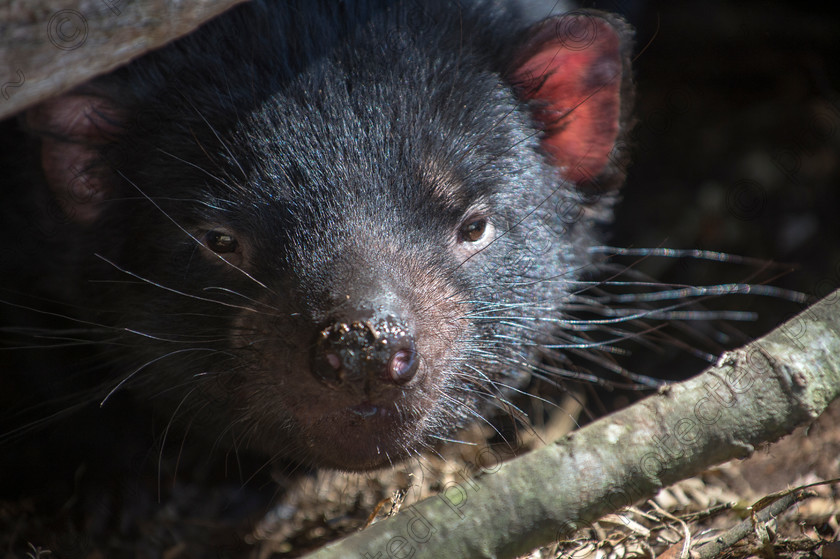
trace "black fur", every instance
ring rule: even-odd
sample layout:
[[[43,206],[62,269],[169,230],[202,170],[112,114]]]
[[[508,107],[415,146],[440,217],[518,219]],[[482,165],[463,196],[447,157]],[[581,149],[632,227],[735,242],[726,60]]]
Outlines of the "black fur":
[[[51,236],[17,221],[7,234],[29,239],[3,274],[5,307],[14,345],[26,345],[20,305],[71,317],[60,336],[90,342],[97,376],[89,401],[107,401],[113,391],[130,390],[209,437],[308,464],[355,469],[384,464],[416,452],[504,400],[510,388],[521,387],[540,359],[537,345],[582,343],[572,328],[562,329],[563,308],[589,266],[598,225],[609,219],[614,194],[584,197],[543,154],[530,107],[508,80],[519,48],[527,43],[530,23],[502,2],[249,2],[187,37],[77,91],[101,101],[102,137],[90,147],[98,154],[94,167],[83,171],[110,189],[94,223],[85,225],[66,220],[56,211],[41,219]],[[399,420],[373,442],[355,442],[353,419],[337,428],[332,419],[301,428],[296,405],[325,414],[335,405],[331,395],[322,402],[305,366],[314,336],[349,297],[368,297],[380,291],[392,295],[426,342],[424,384],[394,404]],[[496,237],[472,253],[458,236],[468,220],[487,219]],[[216,254],[207,247],[207,235],[215,231],[236,238],[236,252]],[[50,207],[42,177],[15,180],[18,190],[39,192],[41,207]],[[44,279],[22,296],[21,277],[33,270]],[[345,439],[362,448],[349,457],[332,446]],[[33,292],[58,302],[53,306],[35,303]],[[37,196],[19,193],[18,205],[31,204]]]

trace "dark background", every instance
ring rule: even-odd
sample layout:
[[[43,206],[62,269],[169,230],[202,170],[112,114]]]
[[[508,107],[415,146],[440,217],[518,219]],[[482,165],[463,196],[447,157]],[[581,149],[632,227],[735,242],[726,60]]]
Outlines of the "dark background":
[[[624,2],[618,0],[583,4],[623,14],[637,29],[637,56],[634,65],[637,92],[635,113],[637,120],[631,135],[632,162],[610,241],[614,246],[712,250],[761,259],[762,263],[712,262],[682,258],[650,257],[637,266],[661,281],[689,285],[711,285],[731,282],[764,283],[801,292],[812,298],[821,298],[840,285],[840,225],[837,189],[840,179],[840,19],[834,11],[821,11],[807,3],[779,2]],[[753,311],[759,316],[754,322],[738,323],[737,328],[748,337],[760,335],[803,307],[780,299],[751,296],[727,296],[703,302],[711,308]],[[741,344],[734,336],[728,343]],[[770,263],[790,264],[780,268]]]

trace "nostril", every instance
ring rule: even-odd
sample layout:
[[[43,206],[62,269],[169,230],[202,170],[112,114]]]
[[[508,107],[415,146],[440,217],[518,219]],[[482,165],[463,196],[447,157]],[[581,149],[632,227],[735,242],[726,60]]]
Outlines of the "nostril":
[[[417,377],[419,363],[414,338],[408,326],[399,319],[389,317],[384,319],[372,320],[338,321],[320,331],[313,349],[311,371],[319,380],[331,387],[353,390],[375,391],[390,385],[404,386]]]
[[[387,370],[390,380],[398,384],[405,384],[412,380],[418,369],[418,362],[415,350],[401,349],[392,354],[388,364]]]
[[[325,355],[325,359],[328,365],[337,371],[341,369],[342,365],[340,357],[335,353],[328,353]]]

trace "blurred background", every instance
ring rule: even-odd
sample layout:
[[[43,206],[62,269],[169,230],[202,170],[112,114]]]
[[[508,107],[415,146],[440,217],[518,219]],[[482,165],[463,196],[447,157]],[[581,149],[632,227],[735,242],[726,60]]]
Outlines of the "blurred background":
[[[840,81],[840,18],[834,10],[807,3],[785,2],[614,1],[581,4],[623,14],[637,30],[635,69],[637,121],[630,141],[632,163],[609,243],[623,247],[658,247],[720,251],[789,266],[762,268],[761,264],[717,263],[686,258],[649,258],[635,266],[661,281],[689,285],[711,285],[731,282],[766,283],[820,298],[840,286]],[[763,334],[801,307],[775,298],[734,295],[709,303],[709,307],[757,312],[758,320],[736,325],[749,337]]]

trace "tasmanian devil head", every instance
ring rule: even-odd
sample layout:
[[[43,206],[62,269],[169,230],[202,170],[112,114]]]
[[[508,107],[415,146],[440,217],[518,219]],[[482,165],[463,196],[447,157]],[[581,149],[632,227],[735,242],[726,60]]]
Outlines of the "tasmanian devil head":
[[[417,452],[434,439],[482,414],[510,388],[521,386],[536,358],[534,347],[560,340],[564,306],[586,266],[597,222],[608,218],[610,201],[622,177],[617,145],[627,115],[629,32],[621,21],[601,13],[580,12],[527,23],[497,3],[306,3],[264,3],[240,7],[192,36],[93,83],[30,110],[24,117],[28,128],[39,135],[44,181],[74,226],[73,244],[88,258],[77,265],[87,274],[80,291],[116,363],[106,390],[130,388],[208,436],[308,464],[348,469],[374,468]]]

